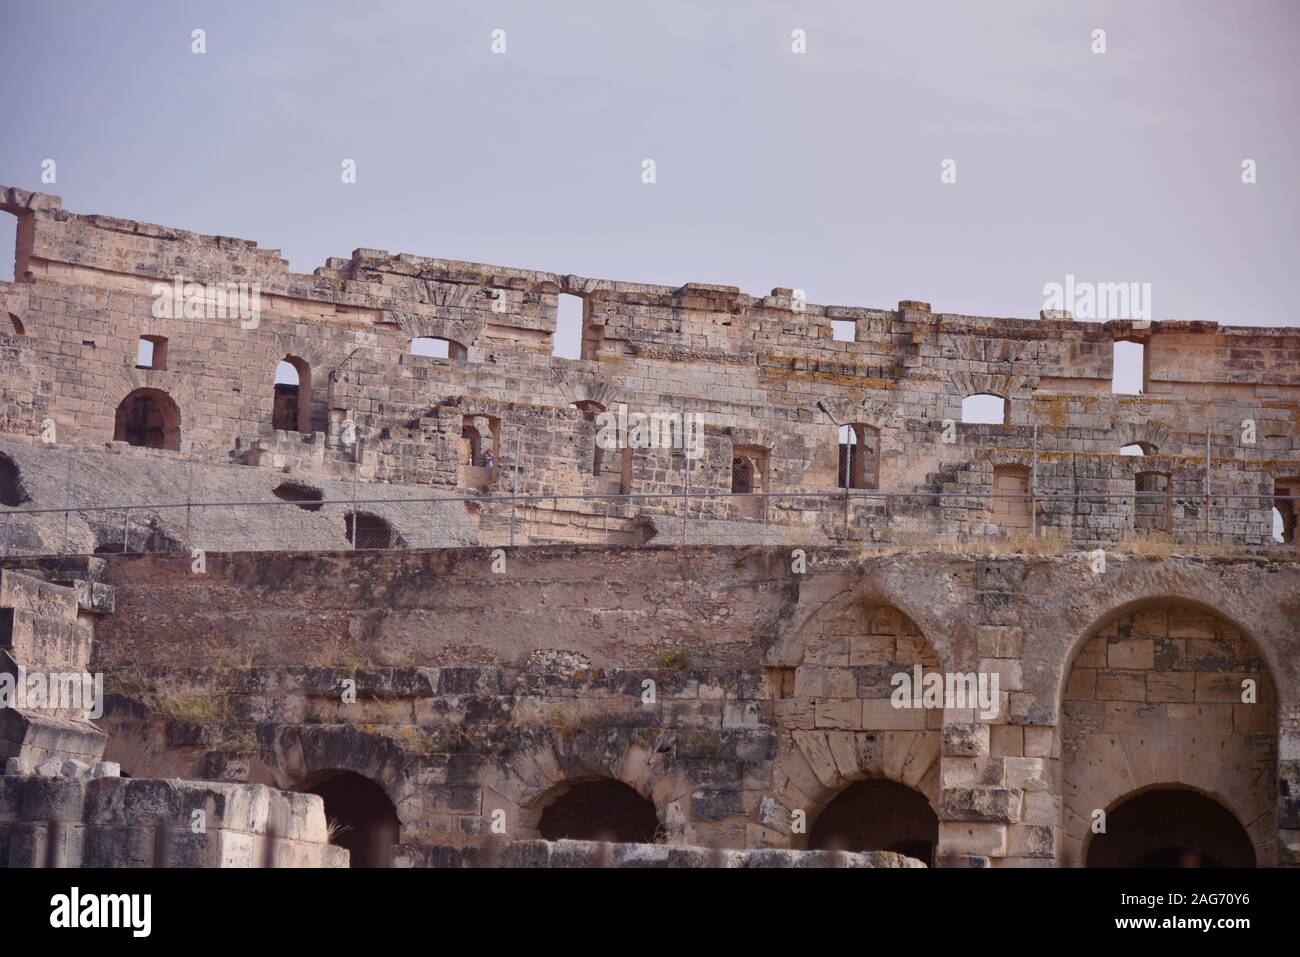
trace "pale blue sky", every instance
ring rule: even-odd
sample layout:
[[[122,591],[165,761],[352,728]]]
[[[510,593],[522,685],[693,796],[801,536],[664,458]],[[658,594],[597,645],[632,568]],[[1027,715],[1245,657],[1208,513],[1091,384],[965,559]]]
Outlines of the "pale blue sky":
[[[0,182],[59,194],[71,208],[258,240],[304,272],[360,246],[635,281],[728,283],[759,295],[778,285],[804,289],[811,302],[889,307],[904,297],[931,301],[937,310],[1036,317],[1045,285],[1073,274],[1083,281],[1152,283],[1153,318],[1293,325],[1300,197],[1294,172],[1300,129],[1295,55],[1300,5],[1286,0],[1097,2],[1054,0],[839,2],[611,2],[607,0],[415,3],[21,3],[3,0],[0,53],[6,116],[0,146]],[[40,184],[41,160],[57,160],[57,184]],[[207,30],[207,54],[190,53],[192,29]],[[1242,159],[1258,162],[1258,183],[1241,184]],[[358,183],[340,182],[340,162],[357,160]],[[807,54],[791,53],[791,30],[806,30]],[[956,159],[957,183],[940,183],[940,164]],[[642,159],[656,160],[657,183],[641,183]],[[506,30],[507,53],[491,53],[492,30]],[[1095,28],[1106,29],[1107,53],[1090,52]]]

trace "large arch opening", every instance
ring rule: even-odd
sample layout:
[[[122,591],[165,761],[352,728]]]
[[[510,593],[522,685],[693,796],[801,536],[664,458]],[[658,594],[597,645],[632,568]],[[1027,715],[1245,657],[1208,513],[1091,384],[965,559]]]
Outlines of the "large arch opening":
[[[1277,850],[1278,698],[1271,672],[1257,645],[1237,624],[1193,601],[1152,599],[1122,608],[1098,626],[1082,644],[1065,676],[1060,720],[1065,830],[1060,850],[1066,864],[1091,864],[1092,827],[1105,813],[1108,832],[1115,833],[1114,809],[1125,795],[1181,789],[1212,797],[1244,825],[1253,848],[1253,859],[1263,865],[1275,863]],[[1184,845],[1167,842],[1148,851]],[[1151,798],[1148,803],[1191,799]]]
[[[180,451],[180,415],[178,407],[168,394],[158,389],[137,389],[128,394],[117,407],[115,416],[114,441],[123,441],[133,446]]]
[[[654,804],[628,785],[614,779],[597,779],[574,783],[543,810],[538,825],[542,838],[552,841],[565,839],[627,843],[655,843],[659,828],[659,819]]]
[[[932,866],[938,839],[939,821],[927,798],[915,789],[888,779],[871,778],[854,782],[842,791],[823,809],[814,822],[809,833],[808,847],[813,850],[868,851],[890,851],[918,859]]]
[[[1186,788],[1165,788],[1149,790],[1124,799],[1105,815],[1105,831],[1094,835],[1087,846],[1086,866],[1120,868],[1247,868],[1256,866],[1256,854],[1250,835],[1231,812],[1211,798]]]
[[[388,867],[391,847],[399,841],[400,822],[394,805],[383,788],[372,780],[352,771],[328,772],[318,783],[300,790],[323,798],[325,816],[329,832],[329,843],[346,848],[351,853],[350,867],[357,868]]]

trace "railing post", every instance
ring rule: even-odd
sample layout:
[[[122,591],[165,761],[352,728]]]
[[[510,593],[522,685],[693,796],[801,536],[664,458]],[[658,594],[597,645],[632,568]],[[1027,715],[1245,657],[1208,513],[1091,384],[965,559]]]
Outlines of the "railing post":
[[[69,529],[72,462],[72,457],[69,453],[65,481],[65,496],[64,522],[62,543],[60,549],[60,555],[66,554]]]
[[[684,471],[683,496],[682,537],[682,545],[685,546],[687,542],[687,527],[689,512],[689,489],[690,467],[690,459],[683,453]]]
[[[352,502],[350,519],[351,525],[351,548],[354,552],[357,548],[358,529],[357,510],[359,468],[360,464],[359,459],[354,455],[354,470],[352,494]]]
[[[522,431],[516,431],[516,446],[512,474],[511,508],[510,525],[510,546],[515,546],[515,532],[518,480],[522,441]]]
[[[1030,488],[1029,492],[1030,498],[1031,538],[1037,538],[1036,502],[1037,458],[1038,428],[1036,424],[1033,429]]]

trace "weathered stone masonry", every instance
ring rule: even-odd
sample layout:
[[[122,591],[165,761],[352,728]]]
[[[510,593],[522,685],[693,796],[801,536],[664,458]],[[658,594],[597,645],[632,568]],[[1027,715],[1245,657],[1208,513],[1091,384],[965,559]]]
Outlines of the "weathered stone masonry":
[[[1300,495],[1300,332],[1169,320],[1148,326],[966,317],[907,300],[892,310],[806,305],[787,288],[759,298],[720,285],[648,286],[361,250],[302,276],[255,243],[62,210],[58,198],[7,188],[0,206],[18,218],[17,281],[0,290],[0,638],[9,662],[92,666],[113,691],[105,716],[0,712],[3,752],[47,762],[115,762],[135,778],[191,778],[195,800],[247,801],[253,790],[203,792],[204,783],[310,791],[366,826],[352,857],[410,866],[459,863],[496,855],[542,867],[599,861],[598,845],[534,842],[589,818],[621,836],[617,859],[668,861],[669,851],[628,849],[631,841],[662,842],[684,863],[730,848],[739,867],[795,860],[784,851],[852,843],[956,866],[1084,865],[1127,845],[1132,863],[1155,862],[1192,840],[1216,863],[1300,864],[1300,578],[1291,495]],[[38,817],[54,801],[88,836],[67,853],[126,863],[151,853],[130,821],[132,786],[147,805],[154,781],[37,783],[16,774],[0,794],[0,832],[15,863],[38,861],[49,835]],[[671,449],[596,452],[596,415],[620,407],[704,414],[704,456],[692,464],[692,492],[762,491],[767,499],[693,499],[686,547],[678,547],[684,455]],[[894,675],[997,673],[1001,696],[991,721],[967,709],[897,709],[890,701]],[[154,318],[155,284],[257,284],[260,316]],[[280,794],[294,863],[331,863],[319,804]],[[1112,348],[1117,339],[1145,344],[1144,394],[1111,394]],[[583,299],[582,358],[552,356],[559,295]],[[1188,801],[1187,836],[1158,834],[1134,811],[1173,793]],[[228,819],[233,861],[265,845],[265,815]],[[981,393],[1005,399],[1005,423],[962,424],[962,400]],[[841,809],[864,799],[878,831],[851,834]],[[503,503],[517,477],[521,495],[663,496]],[[418,337],[447,339],[447,359],[412,354]],[[216,837],[185,860],[227,860]],[[490,549],[509,542],[512,512],[517,544],[497,569]],[[297,389],[273,383],[282,359],[294,365]],[[852,321],[854,342],[832,340],[832,321]],[[187,503],[246,501],[270,505],[192,508]],[[136,367],[140,339],[152,345],[150,368]],[[1113,834],[1093,833],[1099,811],[1114,821]]]
[[[557,547],[511,552],[506,573],[492,575],[486,549],[329,555],[222,555],[197,577],[181,556],[110,557],[101,576],[117,593],[117,610],[97,630],[97,666],[122,680],[103,725],[110,733],[109,754],[134,774],[256,781],[293,789],[326,769],[345,768],[380,783],[398,812],[402,844],[459,845],[483,840],[494,810],[504,810],[511,840],[536,839],[541,812],[577,782],[621,780],[651,801],[668,842],[725,847],[806,848],[809,835],[791,832],[792,811],[802,810],[810,822],[855,780],[896,781],[923,794],[938,821],[937,860],[947,864],[1083,864],[1092,812],[1149,789],[1180,787],[1211,798],[1239,820],[1259,865],[1295,864],[1300,833],[1300,715],[1294,633],[1300,618],[1300,565],[1114,556],[1100,575],[1083,556],[969,556],[925,553],[855,559],[837,551],[813,552],[807,575],[793,574],[787,550],[766,548],[598,549]],[[998,716],[984,722],[972,711],[895,709],[888,702],[891,675],[920,665],[927,670],[1000,674]],[[223,720],[182,720],[169,702],[199,694]],[[1243,677],[1257,679],[1258,704],[1240,704]],[[339,696],[345,680],[356,681],[356,703]],[[642,701],[645,680],[658,686],[654,705]]]
[[[509,494],[517,478],[521,495],[663,493],[665,500],[530,503],[523,541],[636,542],[680,512],[683,455],[664,449],[596,453],[596,416],[600,410],[699,412],[705,416],[705,453],[692,467],[692,491],[835,492],[847,470],[862,489],[925,495],[889,503],[860,495],[849,504],[799,497],[695,501],[696,541],[758,541],[771,526],[803,541],[860,540],[903,543],[992,532],[1023,536],[1031,527],[1025,504],[1013,511],[976,493],[1029,491],[1043,495],[1032,525],[1040,538],[1095,544],[1132,540],[1270,547],[1276,503],[1294,540],[1294,507],[1272,497],[1300,489],[1296,403],[1300,388],[1300,333],[1284,329],[1169,321],[1148,325],[984,318],[936,312],[909,300],[890,310],[805,304],[786,288],[758,298],[718,285],[650,286],[363,250],[304,275],[291,273],[278,253],[249,242],[62,210],[58,198],[8,189],[0,206],[18,218],[18,283],[0,285],[0,407],[0,430],[12,458],[53,422],[57,446],[78,460],[33,478],[28,494],[32,507],[128,500],[136,485],[121,477],[82,487],[75,475],[103,460],[102,446],[113,439],[174,449],[169,458],[194,459],[180,491],[234,483],[244,499],[268,500],[286,470],[338,500],[354,478],[394,496]],[[240,514],[243,543],[164,513],[156,521],[168,537],[235,549],[343,543],[341,513],[326,509],[315,526],[272,538],[269,509]],[[507,541],[506,506],[481,502],[470,510],[386,516],[397,536],[414,545]],[[169,291],[178,275],[188,284],[258,284],[261,313],[256,325],[235,318],[153,318],[156,283]],[[1145,387],[1141,396],[1111,395],[1112,345],[1121,339],[1145,344]],[[582,359],[552,356],[559,295],[583,299]],[[985,392],[1005,399],[1006,424],[962,424],[962,399]],[[274,370],[285,359],[298,371],[297,397],[276,394]],[[13,519],[28,552],[40,553],[53,533]],[[76,518],[70,534],[90,551],[110,534]],[[448,340],[445,360],[410,353],[418,336]],[[841,465],[841,428],[862,445],[850,469]],[[153,368],[136,368],[139,339],[153,342]],[[854,324],[855,342],[831,340],[835,320]],[[1120,456],[1124,445],[1141,445],[1144,457]],[[945,419],[957,422],[951,444],[943,441]],[[113,444],[123,468],[134,458]]]

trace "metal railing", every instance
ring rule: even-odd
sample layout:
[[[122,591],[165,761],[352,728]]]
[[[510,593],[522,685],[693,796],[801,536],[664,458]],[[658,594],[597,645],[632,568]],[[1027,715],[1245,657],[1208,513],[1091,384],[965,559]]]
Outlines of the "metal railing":
[[[0,508],[0,557],[210,550],[327,550],[396,547],[445,547],[449,544],[517,544],[519,537],[552,541],[635,541],[633,525],[648,520],[680,523],[680,542],[688,543],[692,525],[704,532],[720,523],[778,530],[818,527],[830,538],[852,538],[851,530],[907,527],[936,541],[967,540],[976,532],[952,533],[951,523],[931,510],[960,509],[968,512],[968,523],[996,524],[993,503],[1002,499],[1027,502],[1022,524],[997,526],[997,532],[1047,536],[1073,542],[1124,541],[1124,536],[1101,534],[1116,516],[1128,517],[1121,533],[1136,534],[1131,517],[1139,504],[1163,506],[1165,531],[1190,541],[1278,548],[1294,542],[1300,495],[1262,496],[1256,493],[1098,492],[890,491],[855,489],[767,492],[723,492],[685,488],[676,491],[620,493],[437,494],[397,497],[352,497],[309,499],[171,501]],[[1210,530],[1211,513],[1216,509],[1239,520],[1255,510],[1267,514],[1280,503],[1288,503],[1281,542],[1275,540],[1271,521],[1258,526],[1258,541],[1246,541]],[[600,519],[600,532],[586,526],[589,536],[545,538],[545,515]],[[71,536],[72,515],[99,528],[93,549],[84,549],[86,535]],[[1081,512],[1082,504],[1132,502],[1133,509],[1092,516]],[[273,509],[266,521],[229,521],[233,509]],[[331,515],[343,517],[343,537],[322,527]],[[452,514],[463,518],[471,507],[479,513],[478,523],[448,521]],[[20,530],[36,528],[35,548],[24,547]],[[762,504],[745,512],[726,503],[755,500]],[[656,528],[654,545],[671,540]],[[383,525],[390,541],[379,542]]]

